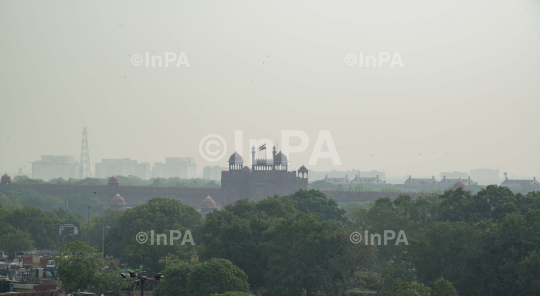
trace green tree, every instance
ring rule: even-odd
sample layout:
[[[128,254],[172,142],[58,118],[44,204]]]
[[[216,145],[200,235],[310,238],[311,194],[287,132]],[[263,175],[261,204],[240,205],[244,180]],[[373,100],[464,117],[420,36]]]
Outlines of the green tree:
[[[432,296],[458,296],[457,292],[452,283],[446,280],[442,277],[441,277],[434,282],[434,287],[432,292]]]
[[[281,221],[265,232],[265,243],[262,248],[264,256],[268,259],[268,270],[265,275],[267,291],[273,295],[301,295],[304,290],[308,296],[323,292],[329,292],[337,288],[335,284],[347,280],[340,266],[336,263],[335,258],[341,258],[340,254],[344,253],[342,242],[335,227],[329,222],[321,221],[316,214],[297,213],[293,218]]]
[[[103,215],[106,208],[108,208],[106,204],[102,201],[94,194],[91,192],[79,192],[81,193],[74,194],[70,197],[69,202],[69,208],[70,212],[75,212],[80,214],[87,219],[88,213],[88,206],[91,206],[91,214],[96,214]]]
[[[195,248],[189,242],[183,245],[181,243],[183,238],[186,234],[186,230],[177,225],[174,230],[179,230],[181,233],[181,239],[173,242],[173,245],[170,245],[170,231],[168,230],[163,231],[163,234],[167,234],[166,243],[162,237],[160,240],[160,245],[157,245],[157,234],[155,234],[156,240],[153,246],[151,243],[150,238],[151,232],[146,232],[149,239],[143,244],[137,243],[134,236],[132,244],[127,246],[123,251],[122,256],[123,261],[133,268],[143,265],[143,269],[153,274],[157,273],[163,270],[166,266],[167,261],[172,259],[189,260]]]
[[[117,294],[123,289],[130,285],[119,276],[120,270],[116,267],[110,269],[106,269],[107,263],[101,256],[97,250],[79,241],[75,241],[65,245],[58,250],[58,254],[56,258],[58,269],[58,274],[65,290],[72,291],[79,289],[85,289],[100,294],[110,292]]]
[[[0,249],[7,251],[9,257],[14,259],[15,252],[20,251],[29,251],[33,249],[34,242],[31,238],[30,234],[24,231],[16,229],[10,226],[4,225],[4,227],[0,226],[0,229],[3,228],[2,235],[0,235]],[[5,231],[10,228],[11,230]]]
[[[199,234],[203,224],[203,220],[200,214],[192,207],[177,200],[162,198],[153,198],[144,204],[124,211],[118,219],[117,226],[112,226],[106,237],[105,243],[106,252],[116,257],[121,257],[128,248],[132,254],[131,258],[141,263],[143,254],[147,258],[154,256],[152,253],[157,251],[139,244],[134,240],[138,232],[150,232],[152,229],[156,235],[164,233],[168,235],[170,230],[180,230],[184,236],[185,230],[190,230],[196,244],[200,238]],[[181,247],[188,248],[189,243]],[[135,258],[135,256],[140,256],[140,260]],[[152,247],[156,249],[157,245]],[[156,273],[160,270],[154,270]]]
[[[59,253],[56,258],[59,278],[62,282],[65,290],[71,291],[79,289],[88,289],[93,288],[93,282],[98,275],[98,268],[102,263],[102,261],[95,249],[78,240],[65,245],[59,249]]]
[[[473,271],[469,265],[472,255],[475,250],[478,233],[478,227],[476,227],[464,222],[437,222],[422,230],[410,238],[410,248],[408,248],[408,259],[414,266],[416,276],[419,281],[426,284],[435,282],[441,276],[455,283],[458,283],[460,288],[464,290],[471,286],[471,280],[476,272],[481,271]]]
[[[42,211],[42,210],[30,207],[23,207],[12,211],[3,219],[14,227],[30,234],[35,244],[34,246],[39,249],[55,249],[59,241],[57,232],[56,231],[56,220],[54,215],[49,215]]]
[[[519,265],[519,283],[521,290],[524,295],[540,295],[540,251],[532,251]]]
[[[253,295],[251,293],[243,292],[233,291],[235,292],[228,292],[220,294],[213,294],[216,296],[249,296]]]
[[[11,195],[0,194],[0,205],[4,207],[5,210],[9,209],[10,210],[20,207],[20,202],[15,196]],[[5,214],[1,216],[0,217],[6,216],[5,215]]]
[[[132,283],[126,281],[120,276],[121,270],[117,266],[111,267],[113,268],[100,269],[94,278],[92,282],[93,289],[91,290],[98,295],[104,294],[115,295],[120,295],[122,291],[131,285]]]
[[[342,203],[338,203],[339,206],[345,210],[346,210],[347,214],[347,215],[353,210],[359,208],[365,209],[369,209],[373,204],[373,202],[367,201],[365,202],[356,202]]]
[[[174,259],[166,264],[163,273],[164,277],[155,289],[153,289],[153,294],[156,296],[185,296],[189,295],[187,287],[188,283],[188,278],[195,265],[196,261],[191,262]]]
[[[322,180],[318,180],[318,181],[311,182],[308,186],[308,189],[321,190],[336,190],[336,186],[330,183],[326,182]]]
[[[414,282],[405,282],[400,279],[396,279],[393,284],[390,291],[387,294],[390,296],[431,296],[431,289],[421,284]]]
[[[287,197],[292,201],[294,208],[303,213],[317,213],[322,220],[329,221],[339,221],[344,222],[346,221],[345,214],[345,210],[339,207],[338,203],[333,199],[327,198],[325,194],[318,190],[304,190],[300,189]]]
[[[62,201],[57,197],[52,196],[42,197],[37,191],[24,189],[18,189],[20,190],[8,191],[7,194],[13,196],[11,197],[18,200],[20,205],[32,207],[39,209],[41,209],[44,211],[49,211],[57,208],[62,206]]]
[[[27,184],[34,183],[44,183],[46,182],[40,179],[34,179],[27,177],[29,176],[23,175],[22,176],[18,176],[14,177],[13,182],[16,183],[29,183]]]
[[[378,270],[380,273],[382,281],[378,283],[378,290],[383,291],[391,287],[396,279],[402,279],[407,282],[412,282],[414,279],[414,275],[410,271],[411,267],[408,261],[402,260],[398,260],[394,261],[393,260],[389,261],[384,261],[380,263]]]
[[[82,218],[79,222],[81,223],[81,233],[80,240],[82,241],[89,242],[91,246],[101,251],[102,245],[103,233],[108,236],[110,229],[107,228],[103,229],[104,226],[114,227],[118,225],[118,220],[123,213],[109,208],[105,210],[103,215],[95,214],[91,214],[90,227],[88,224],[86,217]],[[90,237],[88,240],[88,235]]]
[[[431,197],[422,197],[415,199],[407,195],[401,195],[393,201],[388,198],[378,198],[372,206],[368,209],[359,208],[351,211],[349,217],[352,224],[358,229],[367,230],[369,234],[377,234],[382,236],[385,230],[393,230],[397,235],[402,229],[407,236],[428,225],[436,214],[438,201]],[[380,263],[387,261],[401,261],[403,254],[406,254],[405,246],[401,244],[397,246],[394,244],[389,244],[380,249],[378,254]]]
[[[471,283],[465,288],[457,281],[449,278],[454,284],[460,295],[465,291],[470,295],[530,295],[530,293],[524,293],[519,282],[534,284],[534,281],[524,280],[524,275],[522,270],[528,266],[534,266],[534,251],[538,251],[538,243],[540,239],[540,210],[530,210],[524,216],[517,211],[507,215],[501,223],[484,221],[476,226],[480,231],[474,251],[466,261],[470,265],[466,268],[471,271],[471,275],[463,275],[464,278],[470,278]]]
[[[233,204],[225,206],[224,210],[212,212],[206,215],[205,224],[205,232],[202,238],[201,257],[205,259],[218,258],[227,259],[247,273],[250,286],[255,289],[265,286],[264,275],[266,271],[266,261],[262,258],[260,246],[262,242],[263,232],[282,219],[291,217],[299,211],[294,209],[292,202],[286,197],[272,196],[257,202],[248,199],[238,200]]]
[[[216,294],[222,294],[228,292],[249,292],[249,285],[247,281],[247,275],[239,268],[231,263],[229,260],[215,258],[200,264],[194,266],[188,277],[187,289],[188,295],[199,296],[206,296]]]

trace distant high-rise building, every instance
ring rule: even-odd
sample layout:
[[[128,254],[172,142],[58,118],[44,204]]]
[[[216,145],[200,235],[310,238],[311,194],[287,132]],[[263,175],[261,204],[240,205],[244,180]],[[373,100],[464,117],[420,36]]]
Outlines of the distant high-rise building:
[[[79,177],[79,162],[76,162],[73,156],[62,156],[46,155],[42,155],[40,161],[32,162],[32,178],[35,178],[44,180],[48,180],[56,178],[61,178],[66,179]]]
[[[500,179],[499,170],[497,169],[475,169],[470,171],[471,177],[473,179],[478,182],[479,185],[495,185],[500,183]]]
[[[221,173],[222,171],[226,171],[229,169],[226,167],[221,167],[217,165],[213,165],[215,166],[207,166],[203,168],[203,178],[206,179],[218,181],[221,181]]]
[[[452,171],[454,172],[441,172],[440,175],[440,179],[462,179],[467,179],[469,176],[470,175],[466,172]]]
[[[102,159],[101,163],[95,163],[95,174],[97,178],[104,178],[109,177],[115,175],[128,176],[132,175],[140,178],[145,180],[150,178],[151,176],[150,164],[148,162],[138,163],[137,160],[132,160],[129,158],[122,159]]]
[[[152,173],[152,177],[157,178],[167,178],[176,177],[188,179],[194,178],[196,174],[196,165],[193,158],[189,157],[183,157],[185,158],[177,157],[166,157],[165,163],[155,163]]]

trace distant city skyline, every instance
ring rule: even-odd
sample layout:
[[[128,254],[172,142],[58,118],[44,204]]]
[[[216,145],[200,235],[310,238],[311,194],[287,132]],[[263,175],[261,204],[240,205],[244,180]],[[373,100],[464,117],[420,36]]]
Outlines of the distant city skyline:
[[[128,158],[112,159],[103,159],[98,162],[92,163],[95,170],[92,170],[93,176],[99,178],[105,178],[115,175],[122,175],[127,176],[132,175],[147,179],[159,177],[166,178],[172,177],[189,178],[205,178],[219,181],[220,171],[226,170],[226,166],[212,165],[198,165],[192,157],[165,157],[165,163],[161,162],[150,163]],[[41,160],[32,162],[31,172],[25,172],[19,168],[16,172],[10,171],[13,176],[22,175],[45,180],[61,177],[65,179],[77,177],[78,166],[77,157],[72,155],[41,155]],[[400,183],[408,178],[412,174],[399,175],[388,173],[384,170],[363,171],[359,169],[322,171],[311,169],[309,178],[310,182],[330,177],[342,178],[347,176],[352,179],[357,176],[366,177],[380,177],[382,181],[387,180],[389,184]],[[504,174],[497,169],[472,169],[467,172],[454,171],[450,172],[433,172],[427,175],[414,174],[413,178],[428,178],[436,176],[439,181],[446,177],[448,179],[466,179],[470,176],[481,185],[504,182]],[[508,173],[509,179],[531,179],[535,177],[517,173]],[[51,176],[65,170],[65,176]],[[251,166],[249,157],[244,165]],[[47,162],[52,164],[51,168],[46,167]],[[59,169],[60,165],[64,164],[65,168]],[[298,168],[291,167],[295,172]]]
[[[105,1],[56,3],[30,1],[2,1],[0,5],[0,110],[0,170],[15,172],[44,155],[80,155],[82,127],[88,127],[88,141],[92,171],[97,160],[127,158],[150,163],[160,162],[166,157],[193,157],[198,166],[223,165],[226,159],[210,164],[199,153],[199,141],[210,133],[222,136],[228,145],[227,156],[233,152],[235,130],[242,130],[244,157],[248,157],[249,139],[280,140],[282,130],[299,130],[311,138],[306,151],[289,155],[291,169],[307,165],[319,131],[329,130],[343,165],[335,166],[328,160],[322,160],[308,169],[322,171],[358,169],[363,171],[384,170],[388,176],[430,176],[445,171],[469,171],[473,169],[491,169],[529,176],[540,176],[539,98],[540,56],[540,1],[462,0],[436,2],[423,0],[397,1],[310,1],[240,1],[235,5],[222,1],[172,1],[166,9],[135,0],[126,6]],[[166,52],[185,53],[190,67],[136,67],[130,57],[148,52],[164,58]],[[363,67],[347,64],[346,56],[371,56],[381,52],[398,53],[404,67]]]

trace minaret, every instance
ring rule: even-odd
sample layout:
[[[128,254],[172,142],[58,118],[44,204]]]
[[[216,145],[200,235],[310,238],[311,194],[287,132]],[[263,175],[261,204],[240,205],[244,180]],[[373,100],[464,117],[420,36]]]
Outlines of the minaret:
[[[273,153],[272,162],[272,170],[275,170],[276,162],[275,164],[276,160],[276,148],[277,147],[273,146],[273,150],[272,155]]]
[[[252,171],[256,170],[255,169],[256,160],[255,157],[256,151],[255,153],[255,148],[253,145],[251,150],[252,158]]]

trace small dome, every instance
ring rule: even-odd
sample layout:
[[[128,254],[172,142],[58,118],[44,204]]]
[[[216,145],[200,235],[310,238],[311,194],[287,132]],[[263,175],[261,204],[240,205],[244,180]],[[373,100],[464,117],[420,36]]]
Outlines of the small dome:
[[[452,189],[455,190],[459,188],[460,188],[465,191],[466,189],[466,185],[463,183],[459,181],[454,184]]]
[[[11,182],[11,177],[6,173],[1,177],[0,181],[3,182]]]
[[[109,184],[119,184],[119,179],[117,177],[113,176],[109,178],[108,183]]]
[[[215,208],[217,207],[214,200],[208,195],[201,203],[201,208]]]
[[[242,169],[242,171],[248,172],[252,171],[246,166],[245,165]]]
[[[301,172],[308,172],[308,170],[303,164],[299,169],[298,171]]]
[[[126,204],[124,198],[122,197],[117,193],[112,199],[110,204],[116,206],[126,206]]]
[[[235,151],[235,153],[230,156],[229,161],[231,163],[243,163],[243,159],[242,156]]]
[[[280,152],[276,154],[274,158],[274,163],[276,163],[287,164],[288,160],[286,156],[281,152]]]

